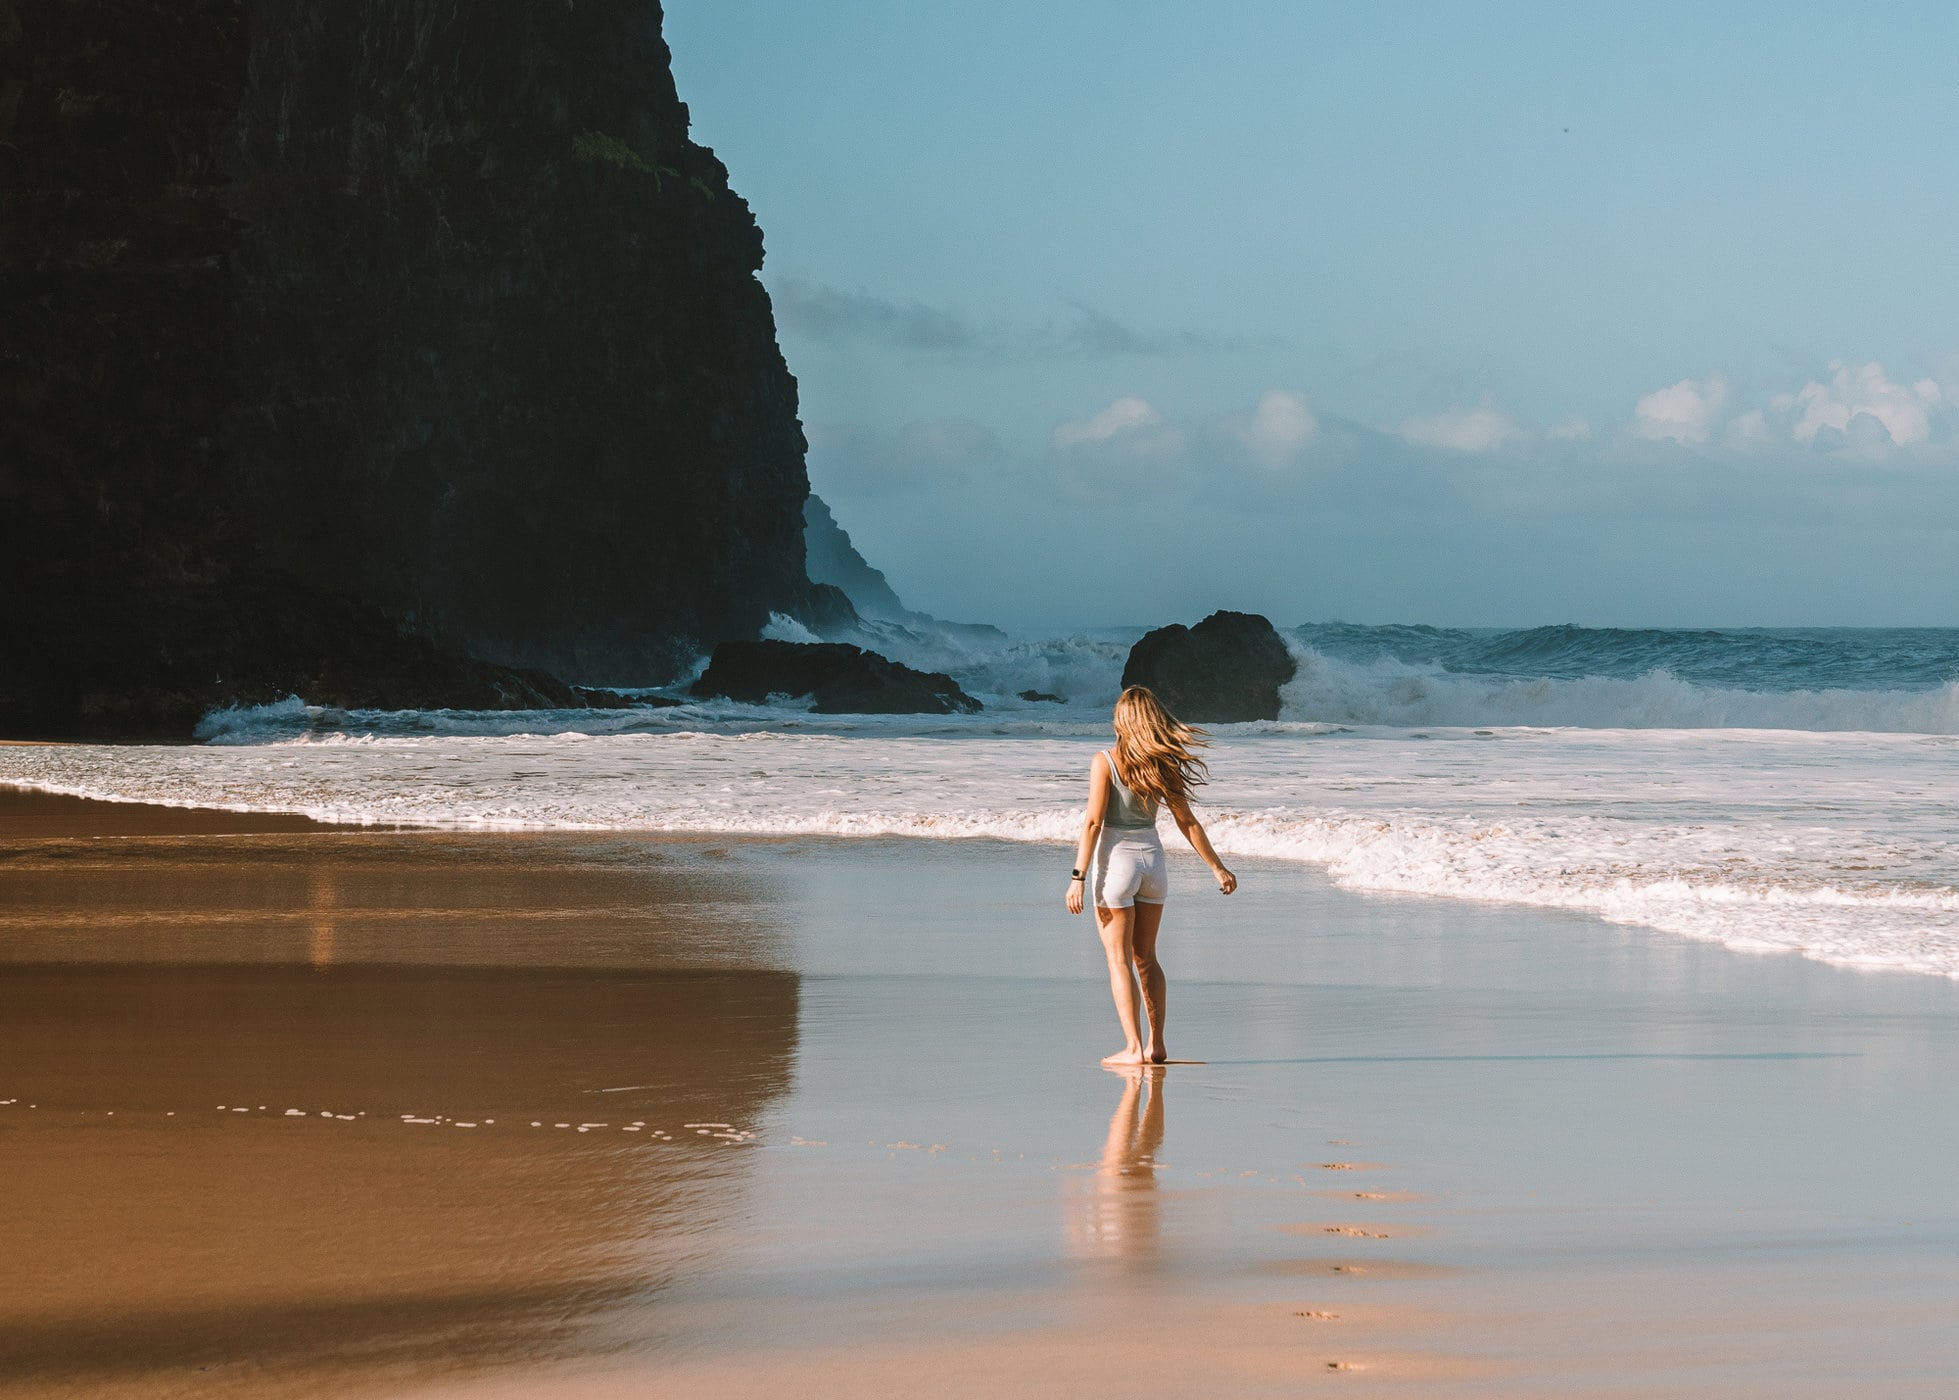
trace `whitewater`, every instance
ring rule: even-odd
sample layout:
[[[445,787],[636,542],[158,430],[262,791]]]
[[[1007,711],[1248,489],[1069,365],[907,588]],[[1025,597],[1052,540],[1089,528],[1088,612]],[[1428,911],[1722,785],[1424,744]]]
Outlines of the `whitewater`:
[[[1216,726],[1203,813],[1220,852],[1314,864],[1347,889],[1562,908],[1754,952],[1793,952],[1840,965],[1959,978],[1959,631],[1609,632],[1570,628],[1483,632],[1320,625],[1290,634],[1299,667],[1278,722]],[[894,628],[881,645],[907,662],[948,670],[988,706],[976,716],[815,716],[790,701],[759,707],[705,701],[638,711],[337,713],[298,701],[209,716],[197,746],[0,748],[0,782],[102,799],[301,813],[336,822],[514,828],[1073,841],[1091,753],[1108,742],[1108,711],[1135,628],[997,644]]]

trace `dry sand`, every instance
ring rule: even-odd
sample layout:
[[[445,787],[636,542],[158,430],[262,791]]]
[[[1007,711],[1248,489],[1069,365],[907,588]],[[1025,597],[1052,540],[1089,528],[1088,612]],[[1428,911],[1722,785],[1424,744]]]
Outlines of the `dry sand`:
[[[1111,1033],[1090,930],[1060,913],[1053,851],[985,843],[677,841],[622,835],[339,830],[296,819],[0,796],[0,1394],[293,1396],[964,1395],[1287,1395],[1345,1386],[1371,1395],[1949,1396],[1959,1375],[1959,1219],[1950,1195],[1958,1010],[1950,984],[1744,956],[1558,915],[1340,894],[1301,868],[1248,865],[1243,895],[1174,905],[1166,929],[1175,1050],[1209,1062],[1127,1077],[1095,1065]]]

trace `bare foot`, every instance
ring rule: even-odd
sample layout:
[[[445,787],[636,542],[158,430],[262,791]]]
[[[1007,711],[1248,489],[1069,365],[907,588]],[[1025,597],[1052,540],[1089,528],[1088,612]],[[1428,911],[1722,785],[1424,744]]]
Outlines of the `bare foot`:
[[[1142,1052],[1139,1047],[1131,1046],[1118,1053],[1103,1057],[1101,1063],[1108,1065],[1140,1065],[1145,1062]]]
[[[1166,1049],[1159,1045],[1145,1047],[1144,1056],[1146,1062],[1159,1065],[1167,1063],[1168,1058]]]

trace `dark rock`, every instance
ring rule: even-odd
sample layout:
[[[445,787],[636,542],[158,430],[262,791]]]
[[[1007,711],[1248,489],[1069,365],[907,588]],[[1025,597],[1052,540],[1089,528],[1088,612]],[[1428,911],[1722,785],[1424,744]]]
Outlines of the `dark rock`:
[[[0,657],[0,733],[27,738],[181,740],[190,738],[200,718],[213,709],[269,703],[297,694],[310,703],[344,710],[646,708],[678,705],[677,700],[568,685],[542,670],[507,667],[453,654],[401,629],[372,606],[271,573],[235,578],[223,587],[194,584],[84,602],[92,627],[88,648],[66,644],[42,629],[65,615],[62,598],[33,611],[43,625],[29,634],[29,648]]]
[[[601,688],[575,686],[571,688],[577,696],[579,703],[588,708],[603,709],[644,709],[677,707],[684,702],[667,696],[646,694],[627,695]]]
[[[201,716],[214,708],[275,702],[295,693],[311,703],[339,708],[384,709],[464,708],[501,710],[575,707],[585,703],[574,690],[543,671],[506,667],[441,651],[423,638],[408,636],[376,608],[271,573],[235,577],[222,586],[194,583],[148,589],[117,597],[53,598],[33,610],[24,649],[0,655],[0,731],[22,737],[89,739],[188,740]],[[75,605],[90,623],[86,637],[53,635]]]
[[[773,695],[814,697],[814,710],[821,713],[974,713],[982,707],[945,674],[918,671],[849,644],[760,641],[723,643],[715,649],[708,668],[692,687],[692,694],[761,704]]]
[[[182,704],[248,702],[262,689],[419,694],[453,705],[484,694],[454,652],[597,684],[663,684],[713,641],[757,635],[771,614],[834,616],[803,571],[804,438],[763,286],[761,233],[714,153],[690,141],[656,2],[307,4],[297,0],[127,0],[113,5],[0,2],[0,726],[29,711],[46,727],[99,734],[123,714],[133,735],[171,729]],[[219,644],[290,635],[280,666]],[[351,629],[308,625],[309,608]]]
[[[1030,689],[1018,692],[1018,697],[1024,701],[1035,702],[1064,703],[1063,697]]]
[[[1132,649],[1124,667],[1122,684],[1147,686],[1176,717],[1193,723],[1227,723],[1279,718],[1279,688],[1293,678],[1296,665],[1282,638],[1266,617],[1219,610],[1191,628],[1175,625],[1148,632]]]
[[[842,592],[856,614],[848,625],[810,621],[809,625],[826,639],[869,643],[871,648],[893,641],[927,645],[944,639],[984,648],[1005,645],[1010,639],[1004,631],[988,624],[949,622],[905,606],[883,574],[863,558],[822,498],[812,493],[805,502],[805,550],[809,577],[819,591],[827,584]]]
[[[896,621],[911,621],[916,615],[904,605],[881,571],[869,564],[855,547],[849,534],[840,526],[826,502],[813,492],[804,503],[806,563],[809,577],[816,582],[834,585],[842,590],[863,616]]]
[[[944,635],[952,639],[978,646],[991,647],[1004,646],[1012,640],[1009,634],[1000,628],[991,624],[948,621],[934,618],[930,620],[933,626]]]
[[[820,635],[856,630],[860,624],[860,618],[849,596],[841,589],[831,584],[818,582],[811,584],[808,601],[796,615],[808,628]]]
[[[369,597],[446,646],[599,685],[670,681],[705,643],[758,634],[773,610],[800,616],[809,600],[802,548],[805,444],[760,270],[762,235],[715,154],[689,140],[689,113],[676,93],[657,0],[547,5],[413,0],[361,6],[246,0],[251,79],[224,134],[225,207],[240,223],[226,301],[236,325],[237,396],[226,417],[235,452],[258,467],[249,492],[264,530],[307,577]]]

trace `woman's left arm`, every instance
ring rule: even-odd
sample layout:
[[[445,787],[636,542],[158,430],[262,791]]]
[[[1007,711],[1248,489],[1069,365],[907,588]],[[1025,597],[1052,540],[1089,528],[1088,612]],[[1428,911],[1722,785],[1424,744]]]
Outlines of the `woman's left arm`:
[[[1237,887],[1236,877],[1223,863],[1215,851],[1201,823],[1192,812],[1187,798],[1177,797],[1168,800],[1173,819],[1184,837],[1211,869],[1223,894],[1230,895]]]

